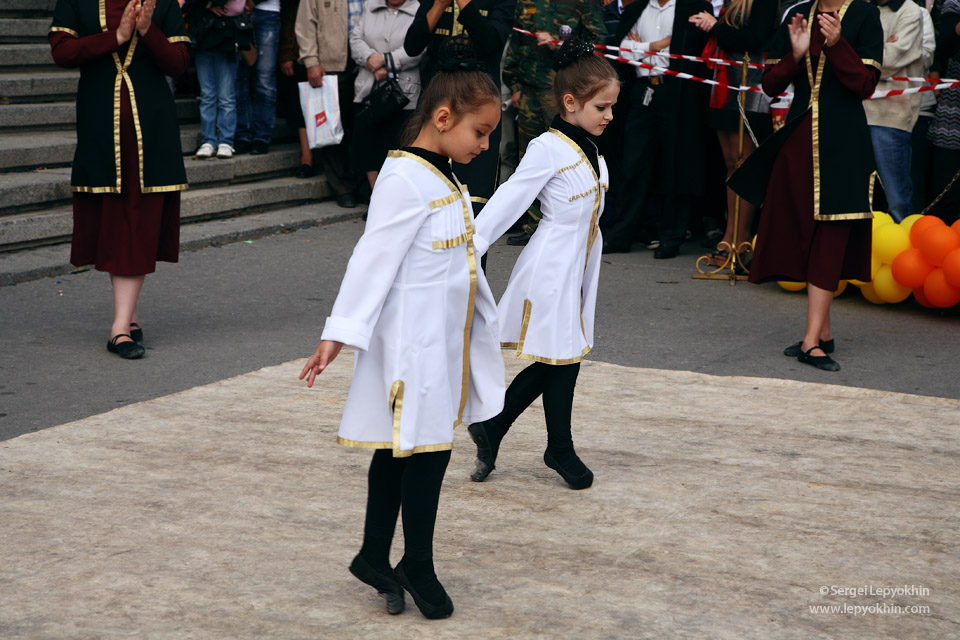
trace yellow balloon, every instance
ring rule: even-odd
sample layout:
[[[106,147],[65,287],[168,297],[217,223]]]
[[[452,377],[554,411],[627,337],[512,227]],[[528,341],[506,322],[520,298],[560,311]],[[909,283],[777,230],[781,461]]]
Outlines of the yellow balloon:
[[[860,287],[860,291],[867,300],[874,304],[885,304],[884,300],[878,296],[874,289],[873,283],[866,283]]]
[[[877,258],[876,254],[871,257],[871,281],[875,279],[882,265],[881,261]]]
[[[914,214],[905,218],[901,221],[900,226],[906,230],[909,235],[912,225],[924,216],[921,214]]]
[[[899,303],[909,297],[912,292],[910,288],[902,286],[894,279],[890,265],[884,265],[879,271],[873,282],[873,290],[877,297],[886,302],[891,303]]]
[[[802,291],[806,287],[806,283],[793,282],[787,281],[777,281],[779,286],[787,291],[793,292],[797,292]]]
[[[893,218],[888,213],[880,211],[873,211],[873,227],[876,228],[885,224],[894,222]]]
[[[887,223],[873,229],[873,254],[882,264],[891,264],[897,255],[911,248],[909,232],[899,225],[894,223]]]
[[[839,282],[838,289],[834,293],[835,298],[843,293],[847,287],[848,282],[846,280],[842,280]]]

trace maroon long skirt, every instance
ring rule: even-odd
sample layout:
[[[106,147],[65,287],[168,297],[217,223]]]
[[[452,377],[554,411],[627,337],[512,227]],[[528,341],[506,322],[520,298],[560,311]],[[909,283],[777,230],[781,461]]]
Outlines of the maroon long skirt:
[[[774,162],[760,220],[756,248],[751,264],[749,281],[756,283],[775,281],[807,282],[823,289],[835,291],[842,279],[871,280],[872,220],[816,221],[813,216],[814,204],[812,150],[812,115],[808,112],[792,134],[784,143]],[[828,181],[832,176],[823,176]]]
[[[121,159],[121,194],[73,193],[73,229],[71,253],[71,263],[76,266],[93,264],[97,270],[130,277],[155,272],[157,261],[177,262],[179,248],[180,192],[142,194],[140,190],[137,142],[129,96],[125,83],[121,92],[120,129]]]

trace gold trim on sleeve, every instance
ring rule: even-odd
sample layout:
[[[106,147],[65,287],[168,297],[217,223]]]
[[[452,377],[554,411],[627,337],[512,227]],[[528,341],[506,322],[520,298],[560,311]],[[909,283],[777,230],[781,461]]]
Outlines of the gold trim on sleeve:
[[[778,58],[776,59],[769,59],[765,60],[765,65],[775,65],[779,63],[782,59]]]
[[[882,64],[876,60],[868,59],[862,59],[863,64],[870,66],[882,71]]]
[[[47,33],[60,32],[64,32],[72,35],[77,38],[79,38],[78,32],[72,29],[66,28],[67,27],[51,26]]]
[[[172,36],[167,38],[168,42],[173,43],[190,43],[191,41],[190,36]]]

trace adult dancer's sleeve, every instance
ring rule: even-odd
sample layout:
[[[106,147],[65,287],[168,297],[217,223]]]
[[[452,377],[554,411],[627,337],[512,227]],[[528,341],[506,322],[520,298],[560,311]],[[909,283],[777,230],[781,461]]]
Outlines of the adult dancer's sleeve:
[[[553,162],[547,143],[538,138],[530,142],[522,160],[516,170],[506,182],[500,186],[486,204],[481,215],[477,219],[475,223],[474,247],[479,256],[485,254],[491,244],[501,236],[523,215],[555,173]]]
[[[774,97],[784,92],[802,70],[802,66],[794,58],[788,28],[793,16],[788,14],[779,28],[768,53],[762,78],[762,88],[767,95]]]
[[[823,51],[833,71],[842,84],[849,90],[857,94],[862,99],[866,99],[874,92],[879,81],[884,49],[884,37],[878,8],[870,3],[863,6],[869,12],[855,36],[852,43],[842,36],[833,47],[824,47]]]
[[[179,4],[173,0],[158,3],[165,6],[164,15],[156,16],[145,34],[140,39],[155,65],[167,76],[175,78],[183,74],[189,65],[190,59],[187,45],[190,41],[186,31]]]
[[[99,57],[110,54],[118,49],[116,30],[109,30],[92,35],[81,37],[78,32],[79,26],[79,18],[76,12],[73,0],[58,0],[54,12],[53,21],[48,33],[52,57],[57,65],[66,68],[76,68]]]
[[[357,244],[350,259],[337,297],[322,333],[322,339],[337,341],[359,350],[367,350],[384,302],[395,280],[400,266],[421,227],[429,214],[429,207],[412,181],[398,173],[391,172],[379,180],[371,198],[365,230]]]

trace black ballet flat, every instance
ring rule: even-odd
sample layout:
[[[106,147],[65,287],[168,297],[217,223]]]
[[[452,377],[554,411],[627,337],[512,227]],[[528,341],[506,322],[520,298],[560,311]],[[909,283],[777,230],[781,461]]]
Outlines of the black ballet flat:
[[[392,616],[403,612],[405,608],[405,601],[402,587],[393,575],[386,575],[376,570],[362,555],[358,554],[353,560],[349,568],[350,572],[361,581],[375,588],[380,596],[384,598],[386,610]]]
[[[136,343],[142,344],[143,340],[143,332],[138,323],[131,323],[130,326],[131,327],[130,336]]]
[[[816,346],[802,353],[798,357],[798,361],[802,363],[809,364],[825,371],[831,371],[835,372],[840,370],[840,365],[829,356],[828,355],[820,356],[814,356],[810,355],[812,351],[817,348]]]
[[[802,352],[801,345],[802,347],[802,341],[797,342],[784,349],[783,354],[786,356],[795,358],[800,356]],[[826,341],[820,340],[819,343],[819,347],[827,354],[834,353],[835,345],[834,338]]]
[[[477,456],[474,472],[469,476],[473,482],[483,482],[495,467],[500,441],[494,444],[488,434],[488,430],[491,426],[490,421],[470,424],[467,429],[477,447]]]
[[[543,455],[543,459],[546,465],[557,472],[572,489],[577,490],[585,489],[590,487],[594,479],[594,474],[588,468],[584,467],[586,469],[585,473],[578,475],[573,474],[562,466],[547,449]]]
[[[440,584],[440,588],[443,593],[444,601],[440,604],[434,604],[427,601],[420,595],[407,576],[401,559],[394,571],[396,579],[413,598],[415,603],[423,615],[429,619],[441,619],[450,617],[454,610],[453,602]]]
[[[128,334],[116,334],[107,344],[107,351],[118,354],[122,359],[139,359],[144,355],[145,351],[144,347],[136,342],[132,341],[120,342],[116,340],[121,337],[132,337]]]

